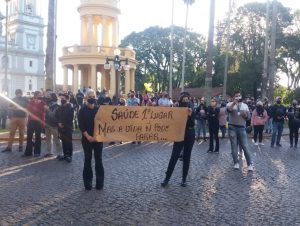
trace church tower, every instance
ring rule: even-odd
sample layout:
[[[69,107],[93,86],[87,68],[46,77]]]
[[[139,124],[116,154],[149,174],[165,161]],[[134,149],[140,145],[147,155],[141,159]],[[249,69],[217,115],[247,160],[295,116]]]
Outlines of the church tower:
[[[135,72],[136,66],[135,53],[133,50],[126,48],[117,49],[119,44],[119,25],[120,5],[120,0],[80,0],[80,4],[78,8],[81,24],[80,43],[81,44],[63,48],[63,55],[60,59],[64,70],[64,90],[67,90],[68,80],[68,71],[71,70],[73,72],[72,91],[77,92],[78,88],[90,87],[95,90],[100,90],[104,89],[108,90],[111,96],[115,94],[117,90],[120,86],[123,93],[127,94],[130,89],[134,90]],[[117,71],[112,68],[108,70],[104,66],[107,58],[113,58],[117,51],[119,58],[125,60],[126,58],[130,69],[125,71],[122,67]],[[122,86],[120,76],[125,76],[124,83]]]
[[[40,14],[39,6],[40,0],[9,0],[8,4],[8,71],[7,75],[8,81],[8,92],[9,96],[14,96],[14,91],[17,89],[21,89],[25,92],[32,92],[36,90],[39,90],[44,87],[45,76],[44,73],[44,53],[43,48],[44,24],[43,19]],[[5,55],[4,48],[5,42],[0,42],[0,55]],[[4,70],[2,66],[1,71],[1,87],[4,85]]]

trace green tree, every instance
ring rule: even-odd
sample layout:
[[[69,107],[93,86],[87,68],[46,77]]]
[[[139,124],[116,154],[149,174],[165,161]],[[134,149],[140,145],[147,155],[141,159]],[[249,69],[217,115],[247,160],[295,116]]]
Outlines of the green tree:
[[[169,82],[170,60],[170,35],[171,29],[169,28],[151,27],[140,33],[133,32],[122,40],[120,47],[125,47],[132,46],[136,53],[136,58],[139,63],[137,66],[136,75],[136,83],[137,89],[143,89],[144,82],[151,83],[154,90],[168,90]],[[199,34],[192,32],[187,32],[186,37],[187,37],[186,48],[186,70],[185,87],[199,87],[203,85],[205,73],[204,72],[206,60],[206,46],[205,39]],[[183,50],[182,46],[184,38],[184,29],[180,27],[174,27],[173,78],[173,88],[180,88],[182,76],[181,78]]]

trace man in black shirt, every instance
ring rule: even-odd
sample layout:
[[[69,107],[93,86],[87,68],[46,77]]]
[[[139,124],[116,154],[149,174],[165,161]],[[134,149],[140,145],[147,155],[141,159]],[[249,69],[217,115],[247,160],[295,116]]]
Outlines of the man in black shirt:
[[[281,103],[281,97],[276,97],[276,102],[272,108],[271,109],[271,116],[273,120],[273,130],[271,143],[271,147],[273,148],[276,140],[276,145],[277,147],[281,147],[280,141],[283,130],[285,117],[286,117],[286,109]]]
[[[73,148],[72,141],[73,123],[74,115],[74,111],[73,107],[69,102],[70,98],[68,94],[62,94],[60,95],[61,101],[61,106],[57,109],[56,114],[56,115],[58,122],[58,129],[60,137],[62,142],[62,146],[64,155],[60,160],[66,160],[67,162],[71,162],[72,160]]]

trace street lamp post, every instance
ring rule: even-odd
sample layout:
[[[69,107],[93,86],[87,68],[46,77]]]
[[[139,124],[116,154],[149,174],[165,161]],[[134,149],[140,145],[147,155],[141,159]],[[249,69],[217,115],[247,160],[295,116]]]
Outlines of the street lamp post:
[[[106,70],[110,70],[111,68],[111,64],[108,62],[113,62],[115,73],[116,78],[115,79],[115,104],[117,104],[119,99],[119,94],[120,76],[120,71],[122,70],[122,66],[123,68],[126,71],[128,71],[130,67],[127,58],[125,59],[121,59],[120,55],[121,51],[119,49],[115,49],[114,52],[114,58],[106,58],[106,62],[104,65],[104,69]],[[125,64],[123,67],[121,63],[122,62],[126,63]]]
[[[3,59],[4,63],[5,69],[4,86],[4,91],[5,91],[7,95],[8,93],[8,83],[7,79],[8,69],[8,62],[9,64],[8,55],[8,2],[11,0],[6,0],[6,21],[5,26],[6,26],[5,30],[6,28],[5,37],[5,50],[4,61]]]

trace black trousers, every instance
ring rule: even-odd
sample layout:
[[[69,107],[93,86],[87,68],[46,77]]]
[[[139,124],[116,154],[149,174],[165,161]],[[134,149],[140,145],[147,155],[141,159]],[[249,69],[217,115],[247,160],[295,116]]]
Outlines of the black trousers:
[[[72,157],[73,152],[72,135],[72,129],[65,129],[63,130],[59,130],[59,135],[62,142],[62,146],[63,152],[65,157]]]
[[[27,125],[27,143],[24,155],[32,155],[33,149],[34,147],[34,154],[40,154],[41,152],[41,136],[42,126],[40,122],[38,121],[29,121]],[[33,143],[33,134],[35,134],[35,140]]]
[[[104,169],[102,159],[103,142],[96,142],[90,143],[87,139],[83,138],[82,139],[82,144],[84,151],[84,162],[83,175],[83,179],[85,186],[90,186],[88,185],[92,182],[93,176],[92,163],[92,159],[93,149],[94,151],[95,166],[96,180],[96,186],[103,186],[104,182]]]
[[[257,136],[259,139],[260,144],[262,141],[264,126],[265,125],[255,125],[253,126],[254,128],[254,142],[257,142]]]
[[[7,112],[5,111],[0,111],[0,124],[2,129],[6,129],[7,114]]]
[[[290,125],[289,124],[289,129],[290,133],[289,134],[290,142],[290,146],[293,146],[293,142],[295,146],[296,147],[298,143],[298,138],[299,128],[298,126]]]
[[[190,130],[186,130],[185,135],[184,141],[180,142],[174,142],[171,158],[170,158],[166,174],[166,179],[168,180],[170,179],[173,172],[176,164],[180,155],[181,150],[183,149],[183,167],[182,180],[185,181],[188,174],[190,162],[191,153],[195,139],[195,133],[194,129],[188,129]]]
[[[210,135],[209,142],[210,140],[209,145],[209,150],[213,151],[214,149],[214,139],[216,144],[215,148],[215,151],[219,151],[219,136],[218,138],[219,125],[210,125],[209,123],[209,137]]]

